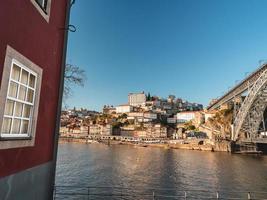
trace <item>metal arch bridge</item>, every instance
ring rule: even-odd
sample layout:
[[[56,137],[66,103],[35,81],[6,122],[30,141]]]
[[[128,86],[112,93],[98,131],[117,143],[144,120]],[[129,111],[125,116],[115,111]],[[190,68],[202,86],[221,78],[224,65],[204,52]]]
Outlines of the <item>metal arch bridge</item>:
[[[261,123],[265,126],[264,117],[264,111],[266,110],[267,102],[267,64],[265,63],[258,69],[225,94],[217,100],[206,108],[209,110],[219,109],[222,105],[235,100],[236,97],[240,97],[243,93],[247,92],[245,99],[240,104],[235,112],[233,125],[233,129],[231,139],[236,142],[240,137],[242,133],[242,140],[245,141],[267,143],[267,139],[261,139],[258,134]]]
[[[252,73],[246,78],[244,79],[239,83],[214,102],[207,107],[208,110],[212,110],[220,108],[220,106],[234,99],[235,97],[240,95],[247,91],[250,86],[252,86],[262,73],[264,71],[267,69],[267,63],[266,63],[262,65],[257,69],[257,70]]]

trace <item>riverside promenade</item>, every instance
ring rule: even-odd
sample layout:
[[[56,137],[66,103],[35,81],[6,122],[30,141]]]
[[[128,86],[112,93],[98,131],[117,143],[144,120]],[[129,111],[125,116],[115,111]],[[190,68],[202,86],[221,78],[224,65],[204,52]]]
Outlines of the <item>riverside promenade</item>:
[[[68,142],[81,143],[85,143],[89,144],[94,143],[102,143],[108,145],[131,145],[143,147],[156,147],[168,149],[172,148],[173,149],[199,150],[200,151],[212,151],[231,152],[230,143],[226,141],[216,142],[212,141],[208,139],[181,139],[177,140],[157,138],[140,138],[121,136],[93,136],[85,137],[61,136],[59,142],[62,143]]]

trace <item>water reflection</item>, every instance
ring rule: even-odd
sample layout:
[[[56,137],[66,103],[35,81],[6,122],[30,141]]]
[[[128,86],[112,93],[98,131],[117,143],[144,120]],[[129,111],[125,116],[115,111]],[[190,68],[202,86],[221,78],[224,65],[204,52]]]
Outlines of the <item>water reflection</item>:
[[[239,190],[250,191],[267,191],[267,157],[262,156],[258,157],[253,156],[233,155],[226,153],[218,153],[194,151],[180,150],[172,149],[168,150],[159,148],[148,148],[123,145],[110,146],[99,144],[60,144],[59,148],[58,159],[56,185],[63,185],[94,186],[120,186],[130,188],[138,188],[142,193],[150,192],[151,188],[173,188],[178,189],[175,191],[169,191],[168,194],[177,194],[178,190],[200,190],[221,191]]]

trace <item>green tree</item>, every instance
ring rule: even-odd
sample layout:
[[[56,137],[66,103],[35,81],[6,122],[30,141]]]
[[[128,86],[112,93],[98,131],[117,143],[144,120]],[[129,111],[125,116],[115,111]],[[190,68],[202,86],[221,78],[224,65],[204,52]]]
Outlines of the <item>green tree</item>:
[[[151,96],[149,91],[147,97],[147,101],[150,101],[151,100]]]
[[[188,121],[190,122],[186,122],[184,125],[184,128],[187,130],[196,130],[196,128],[193,124],[192,121]]]

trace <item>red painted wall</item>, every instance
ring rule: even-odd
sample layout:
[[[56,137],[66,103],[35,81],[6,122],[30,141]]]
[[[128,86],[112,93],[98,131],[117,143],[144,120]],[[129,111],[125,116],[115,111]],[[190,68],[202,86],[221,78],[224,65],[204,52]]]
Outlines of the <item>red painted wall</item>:
[[[63,51],[64,33],[63,27],[65,23],[67,0],[51,0],[51,6],[49,23],[44,19],[30,0],[8,0],[4,1],[0,1],[0,77],[2,78],[3,68],[7,44],[29,59],[34,63],[43,68],[43,75],[40,98],[35,145],[34,147],[19,148],[13,149],[0,150],[0,178],[35,166],[52,160],[53,154],[53,149],[54,135],[56,123],[56,117],[57,105],[59,94],[59,87],[61,64]]]

